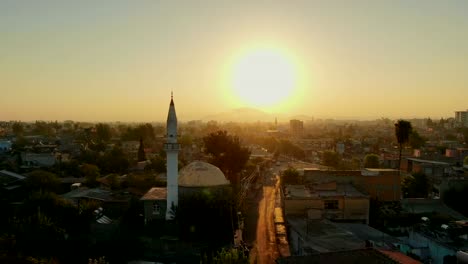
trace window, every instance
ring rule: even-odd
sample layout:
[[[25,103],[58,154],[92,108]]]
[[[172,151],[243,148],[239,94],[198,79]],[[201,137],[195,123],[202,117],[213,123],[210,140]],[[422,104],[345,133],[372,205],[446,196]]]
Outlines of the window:
[[[338,200],[328,200],[324,201],[324,208],[327,209],[338,209]]]
[[[157,202],[153,202],[153,210],[152,214],[155,215],[160,215],[161,208],[160,207]]]

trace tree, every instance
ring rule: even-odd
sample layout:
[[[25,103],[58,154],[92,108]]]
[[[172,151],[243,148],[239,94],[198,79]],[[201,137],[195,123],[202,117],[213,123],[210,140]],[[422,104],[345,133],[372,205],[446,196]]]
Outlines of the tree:
[[[411,176],[408,176],[403,179],[402,187],[402,191],[405,198],[426,198],[428,195],[430,186],[429,181],[426,175],[422,173],[416,173]]]
[[[334,151],[325,151],[324,153],[323,151],[322,161],[323,165],[332,167],[336,168],[339,166],[340,162],[340,158],[339,154]]]
[[[146,141],[152,141],[156,138],[154,129],[152,125],[148,123],[144,124],[141,124],[136,127],[128,127],[127,130],[122,133],[122,140],[137,140],[141,138]]]
[[[210,162],[221,169],[231,183],[236,184],[239,182],[237,177],[244,167],[249,159],[250,155],[250,150],[247,148],[242,146],[240,140],[237,136],[228,135],[226,131],[218,131],[209,134],[203,138],[204,146],[205,144],[204,152],[210,156]]]
[[[419,134],[416,130],[412,130],[409,136],[409,144],[410,144],[412,148],[419,148],[425,145],[426,139]]]
[[[282,184],[299,184],[300,182],[299,176],[299,172],[295,169],[291,167],[282,172]]]
[[[123,173],[127,172],[127,170],[130,164],[127,158],[127,157],[121,148],[117,146],[115,146],[111,151],[100,158],[99,166],[103,173]]]
[[[23,135],[24,129],[24,127],[22,123],[20,122],[14,122],[12,126],[12,130],[16,137]]]
[[[305,152],[298,146],[292,143],[291,141],[287,140],[280,140],[279,143],[279,150],[281,154],[285,154],[286,155],[291,156],[298,159],[304,159],[305,157]]]
[[[432,128],[434,127],[434,123],[431,118],[427,118],[426,123],[427,127]]]
[[[364,168],[379,168],[380,166],[379,160],[379,156],[375,154],[369,154],[365,156],[364,161]]]
[[[26,180],[26,184],[27,188],[31,191],[42,191],[57,192],[59,188],[60,184],[60,181],[56,175],[52,173],[46,171],[40,170],[36,170],[32,172],[31,172],[27,178]]]
[[[403,120],[399,119],[397,123],[395,123],[395,134],[397,141],[399,145],[399,153],[398,168],[399,172],[398,177],[396,174],[395,176],[394,185],[396,186],[397,179],[396,177],[400,178],[401,172],[401,161],[402,151],[403,145],[409,141],[409,136],[412,130],[412,126],[410,122],[408,121]],[[396,190],[394,190],[394,200],[396,200],[397,199],[396,194]]]
[[[167,168],[166,167],[166,160],[165,158],[158,155],[154,158],[150,160],[151,162],[145,168],[145,170],[152,170],[156,172],[157,173],[165,173]]]
[[[146,161],[146,157],[144,149],[143,140],[143,138],[140,138],[140,143],[138,151],[138,156],[137,158],[138,162],[145,161]]]
[[[445,191],[442,195],[443,202],[447,204],[448,206],[464,215],[468,215],[468,207],[466,206],[466,202],[468,198],[468,185],[465,185],[461,184],[456,186],[452,187]]]
[[[82,174],[85,178],[85,184],[91,187],[93,187],[97,186],[98,183],[97,180],[100,176],[99,168],[95,165],[89,164],[83,164],[80,169],[80,170]]]
[[[96,132],[98,141],[105,142],[109,141],[111,137],[111,129],[109,125],[108,124],[98,123],[96,126]]]
[[[179,199],[179,203],[175,211],[175,220],[178,224],[179,232],[179,239],[186,241],[195,241],[214,242],[218,244],[228,243],[232,241],[233,235],[237,222],[232,217],[236,215],[233,194],[226,190],[218,193],[214,192],[204,192],[182,195]]]
[[[52,134],[52,128],[51,124],[44,121],[36,121],[34,125],[33,132],[36,134],[46,136],[51,136]]]
[[[107,178],[109,185],[112,190],[116,190],[120,188],[120,179],[118,175],[116,174],[111,174],[107,176]]]

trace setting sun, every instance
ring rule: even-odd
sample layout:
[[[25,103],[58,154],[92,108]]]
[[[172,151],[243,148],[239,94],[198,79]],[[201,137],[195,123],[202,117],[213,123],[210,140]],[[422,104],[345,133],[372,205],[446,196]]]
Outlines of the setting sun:
[[[249,52],[242,56],[234,65],[232,72],[232,80],[231,84],[235,94],[239,97],[239,100],[252,106],[261,107],[271,106],[285,101],[291,94],[296,85],[296,77],[295,70],[292,63],[279,51],[271,49],[262,49]]]

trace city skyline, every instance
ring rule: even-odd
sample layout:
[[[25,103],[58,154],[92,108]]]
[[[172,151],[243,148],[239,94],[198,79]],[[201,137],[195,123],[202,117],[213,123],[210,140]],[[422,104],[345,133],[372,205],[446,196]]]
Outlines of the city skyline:
[[[386,1],[344,1],[320,2],[305,1],[260,3],[217,1],[186,2],[180,1],[142,1],[137,4],[123,1],[106,2],[6,1],[0,3],[0,32],[3,42],[0,48],[0,75],[4,100],[0,107],[0,120],[21,120],[134,121],[161,121],[165,119],[171,91],[181,120],[192,120],[242,107],[255,108],[271,114],[296,115],[302,114],[319,118],[371,118],[454,117],[454,111],[467,110],[468,76],[464,73],[468,67],[468,35],[468,17],[464,16],[464,10],[468,10],[468,2],[462,1]],[[251,80],[263,74],[268,77],[274,75],[287,86],[274,87],[281,92],[272,100],[262,100],[272,87],[257,88],[262,85],[276,85],[276,79],[258,84]],[[276,66],[263,73],[266,66]]]

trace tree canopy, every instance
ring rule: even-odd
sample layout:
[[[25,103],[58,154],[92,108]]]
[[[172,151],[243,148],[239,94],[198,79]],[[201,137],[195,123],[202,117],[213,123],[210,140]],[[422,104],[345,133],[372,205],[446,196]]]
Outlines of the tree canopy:
[[[98,183],[97,180],[100,176],[99,168],[95,165],[91,164],[83,164],[80,168],[81,175],[82,174],[85,178],[85,184],[89,186],[89,187],[93,187],[97,186]]]
[[[379,168],[380,166],[379,160],[379,156],[375,154],[367,154],[364,159],[364,168]]]
[[[403,196],[406,198],[427,198],[427,197],[429,193],[429,188],[430,186],[429,181],[426,175],[422,173],[416,173],[411,176],[406,177],[403,179],[402,188]]]
[[[139,162],[142,161],[146,161],[146,155],[144,149],[143,138],[140,138],[140,144],[139,146],[137,159]]]
[[[123,131],[122,138],[122,140],[131,140],[135,141],[140,139],[141,138],[145,141],[150,141],[155,140],[156,137],[155,134],[153,126],[149,123],[145,123],[147,124],[141,124],[136,127],[128,127],[126,131]]]
[[[26,180],[26,186],[28,190],[33,191],[44,191],[57,192],[59,188],[60,182],[57,176],[53,173],[41,170],[35,170],[30,173]]]
[[[19,136],[23,134],[24,131],[24,127],[22,123],[20,122],[14,122],[12,126],[12,130],[15,135],[15,136]]]
[[[282,172],[282,183],[285,184],[299,184],[300,182],[299,176],[299,172],[295,169],[291,167]]]
[[[398,121],[395,125],[395,134],[398,144],[401,146],[409,141],[409,137],[412,131],[412,127],[411,122],[404,120],[398,120]]]
[[[426,141],[426,139],[419,134],[416,130],[412,130],[409,136],[409,144],[410,144],[412,148],[419,148],[425,145]]]
[[[325,151],[324,153],[323,151],[322,161],[323,165],[332,167],[337,168],[340,164],[340,156],[337,152],[331,151]]]
[[[236,177],[243,169],[250,157],[250,150],[247,148],[242,146],[240,139],[236,136],[230,135],[225,131],[218,131],[209,134],[203,138],[204,146],[204,152],[210,156],[210,162],[221,169],[223,172],[232,183],[237,183]]]
[[[101,141],[106,142],[110,140],[111,136],[111,129],[109,125],[108,124],[98,123],[96,126],[96,133],[98,141]]]

